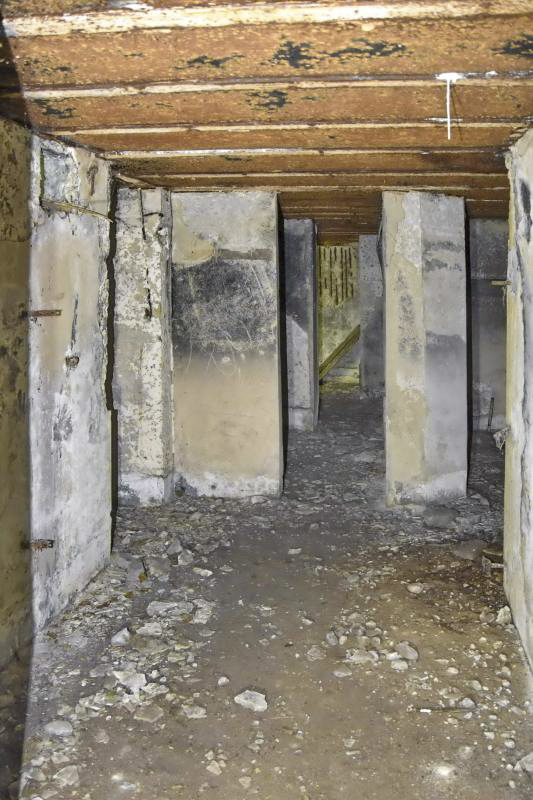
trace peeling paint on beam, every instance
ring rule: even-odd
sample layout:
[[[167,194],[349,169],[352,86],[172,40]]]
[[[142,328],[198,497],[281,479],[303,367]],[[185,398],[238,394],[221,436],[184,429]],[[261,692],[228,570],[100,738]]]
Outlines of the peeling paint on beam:
[[[386,20],[407,18],[411,19],[448,17],[459,18],[499,14],[507,16],[531,11],[529,0],[493,0],[489,6],[484,2],[468,2],[464,0],[442,0],[430,4],[413,2],[391,3],[340,4],[330,5],[306,2],[276,4],[258,3],[251,5],[229,5],[206,7],[193,7],[157,8],[138,10],[121,9],[54,16],[10,16],[7,9],[4,25],[7,35],[11,37],[34,36],[64,36],[82,31],[85,35],[166,28],[211,28],[232,26],[309,23],[344,23],[362,20]]]

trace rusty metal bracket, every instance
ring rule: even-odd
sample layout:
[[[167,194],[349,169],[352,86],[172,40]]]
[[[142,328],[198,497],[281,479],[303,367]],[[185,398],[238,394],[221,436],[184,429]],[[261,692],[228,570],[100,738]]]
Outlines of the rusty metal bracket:
[[[62,309],[42,309],[38,310],[28,311],[28,318],[35,319],[41,317],[56,317],[62,315]]]
[[[55,544],[55,541],[51,539],[36,539],[32,541],[30,546],[32,550],[40,551],[53,548]]]

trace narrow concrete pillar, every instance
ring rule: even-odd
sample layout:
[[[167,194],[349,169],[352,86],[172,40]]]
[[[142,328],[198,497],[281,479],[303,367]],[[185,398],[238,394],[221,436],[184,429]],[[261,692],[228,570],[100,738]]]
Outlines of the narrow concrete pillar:
[[[506,336],[505,285],[493,285],[493,279],[505,280],[507,272],[508,248],[508,224],[506,220],[494,219],[471,219],[469,225],[470,296],[471,300],[470,317],[470,331],[472,378],[472,421],[474,430],[487,430],[489,422],[493,431],[505,426]]]
[[[113,387],[114,404],[117,412],[118,442],[118,484],[119,498],[122,503],[142,506],[167,502],[173,495],[172,360],[170,329],[170,205],[168,192],[161,189],[142,190],[122,188],[118,189],[115,267],[115,357]]]
[[[380,393],[384,391],[385,369],[384,365],[383,280],[382,270],[378,255],[378,237],[374,235],[360,235],[359,240],[359,254],[358,258],[359,274],[360,330],[359,348],[360,358],[360,384],[363,389]]]
[[[419,192],[385,192],[383,196],[383,231],[385,286],[385,361],[386,385],[385,408],[386,494],[388,503],[445,501],[465,494],[467,470],[467,386],[465,246],[464,201],[458,198]]]
[[[289,427],[298,430],[314,430],[317,426],[319,397],[318,367],[317,292],[315,224],[312,219],[289,219],[284,221],[284,294],[286,323],[288,411]]]
[[[532,211],[533,179],[533,130],[529,130],[513,147],[507,159],[511,189],[509,228],[509,248],[507,300],[507,388],[506,409],[508,430],[506,440],[504,538],[504,583],[514,620],[530,663],[533,669],[533,234]]]
[[[29,392],[31,475],[31,524],[34,627],[39,628],[64,607],[107,562],[111,544],[111,424],[107,390],[108,258],[110,242],[110,165],[86,150],[33,137],[31,205],[32,225],[30,276]]]
[[[172,193],[173,234],[172,259],[172,339],[174,354],[174,418],[176,479],[186,490],[213,496],[279,495],[282,487],[282,426],[280,372],[278,259],[278,207],[276,194],[267,192],[236,192]]]

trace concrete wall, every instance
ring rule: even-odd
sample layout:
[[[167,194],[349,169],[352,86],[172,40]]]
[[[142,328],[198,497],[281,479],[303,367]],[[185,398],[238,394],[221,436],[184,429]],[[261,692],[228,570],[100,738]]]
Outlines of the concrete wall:
[[[511,192],[509,228],[509,247],[507,305],[507,424],[509,428],[506,444],[504,542],[505,587],[515,622],[531,665],[533,667],[533,419],[533,235],[532,226],[533,162],[533,130],[529,130],[513,147],[506,161],[509,169]]]
[[[494,397],[492,429],[502,428],[505,423],[506,321],[504,288],[491,285],[491,279],[505,280],[507,269],[508,243],[508,224],[506,220],[470,220],[469,251],[470,256],[471,332],[472,405],[473,428],[487,430],[491,401]]]
[[[319,246],[319,362],[321,365],[359,324],[359,309],[357,267],[357,242],[353,245],[333,246]]]
[[[115,352],[113,394],[118,424],[118,495],[121,503],[147,505],[165,503],[173,496],[172,357],[170,326],[170,246],[171,222],[169,193],[162,189],[139,190],[121,187],[118,191],[115,266]]]
[[[289,219],[284,221],[284,296],[286,323],[288,403],[289,427],[299,430],[315,430],[318,419],[319,394],[318,375],[318,340],[316,247],[315,223],[310,219]]]
[[[383,196],[383,232],[385,279],[385,330],[386,362],[385,431],[387,503],[442,501],[465,494],[467,465],[466,281],[465,262],[464,201],[458,198],[419,192],[385,192]]]
[[[30,360],[29,381],[32,500],[31,509],[34,625],[39,626],[64,607],[104,564],[109,555],[111,526],[110,417],[106,401],[108,280],[110,170],[108,164],[86,151],[33,137],[31,202],[32,224],[30,280]]]
[[[188,489],[205,495],[240,496],[259,494],[278,495],[282,486],[282,435],[279,338],[278,241],[278,218],[277,197],[273,192],[242,192],[172,193],[173,234],[172,257],[172,331],[174,355],[174,394],[175,466],[178,480]]]
[[[28,291],[30,222],[28,201],[30,184],[31,139],[27,131],[5,120],[0,120],[0,289],[0,594],[0,668],[10,658],[21,642],[31,635],[31,590],[29,536],[29,446],[27,412]]]
[[[384,363],[383,276],[377,250],[378,237],[374,235],[360,235],[359,240],[358,263],[359,289],[360,321],[361,329],[359,341],[360,369],[360,382],[362,388],[380,393],[384,391],[385,369]]]

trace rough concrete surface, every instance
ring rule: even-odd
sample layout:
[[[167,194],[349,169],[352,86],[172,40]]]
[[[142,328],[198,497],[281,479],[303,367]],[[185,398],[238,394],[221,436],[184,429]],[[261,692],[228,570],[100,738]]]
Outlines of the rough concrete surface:
[[[466,488],[467,458],[467,383],[464,201],[459,198],[420,192],[384,192],[383,221],[385,288],[385,326],[386,380],[385,413],[387,476],[387,499],[389,503],[437,501],[463,495]]]
[[[363,389],[383,393],[385,378],[384,353],[384,331],[383,308],[384,304],[383,289],[383,274],[377,251],[378,237],[374,235],[361,235],[359,239],[358,260],[360,321],[361,329],[359,343],[360,367],[360,382]]]
[[[1,532],[0,537],[0,667],[10,658],[15,650],[31,633],[31,612],[29,557],[29,451],[27,402],[28,296],[30,220],[28,202],[30,179],[31,142],[29,132],[3,119],[0,123],[0,160],[2,167],[0,174],[0,493]]]
[[[478,546],[497,545],[501,531],[503,459],[488,434],[476,439],[469,496],[448,506],[448,527],[418,506],[385,509],[382,419],[374,401],[332,391],[323,398],[318,432],[292,435],[285,496],[261,502],[184,497],[160,509],[122,509],[112,564],[91,584],[79,603],[36,639],[23,770],[23,798],[107,800],[124,796],[163,800],[258,797],[264,800],[300,797],[316,800],[368,797],[374,800],[427,799],[507,800],[530,797],[532,784],[524,759],[533,749],[531,689],[522,650],[506,609],[499,570],[482,573]],[[13,734],[17,715],[24,712],[20,663],[6,674],[2,690],[10,693],[0,714],[5,737]]]
[[[284,303],[287,350],[287,381],[289,426],[297,430],[315,430],[318,419],[319,394],[318,375],[318,340],[316,248],[315,223],[311,219],[285,219],[284,224]]]
[[[172,254],[172,340],[174,359],[174,421],[176,482],[191,491],[214,496],[278,495],[282,486],[282,444],[278,266],[278,218],[277,195],[267,192],[172,193],[173,235]]]
[[[487,429],[490,420],[492,430],[500,429],[505,425],[506,337],[505,286],[492,286],[491,280],[505,281],[507,272],[508,242],[508,223],[504,220],[487,220],[478,219],[469,221],[470,303],[472,390],[472,417],[474,429]]]
[[[31,522],[34,626],[39,627],[68,604],[70,600],[105,563],[109,556],[111,540],[111,481],[110,416],[106,399],[108,281],[110,165],[86,151],[33,136],[31,203],[32,225],[30,279],[29,389],[31,466]]]
[[[117,199],[116,251],[114,259],[115,281],[115,303],[114,326],[115,350],[113,384],[113,396],[118,425],[118,492],[121,503],[148,505],[169,501],[173,492],[174,476],[173,451],[172,362],[170,307],[170,255],[171,221],[169,193],[161,189],[142,190],[119,188]]]
[[[533,365],[533,247],[531,201],[533,186],[533,131],[529,131],[513,147],[507,159],[511,188],[510,221],[507,303],[507,421],[509,429],[506,441],[505,538],[506,589],[518,629],[531,664],[533,667],[533,515],[532,500],[533,474],[533,389],[532,385]]]

